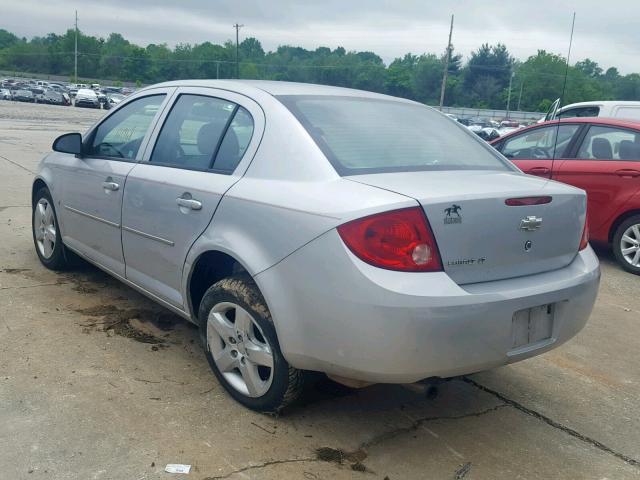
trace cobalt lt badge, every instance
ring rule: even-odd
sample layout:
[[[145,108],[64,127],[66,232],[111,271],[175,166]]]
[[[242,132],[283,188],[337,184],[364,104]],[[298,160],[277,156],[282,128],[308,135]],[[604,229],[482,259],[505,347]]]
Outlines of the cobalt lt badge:
[[[444,209],[444,212],[446,215],[444,219],[444,224],[458,224],[462,223],[462,219],[459,212],[463,209],[460,205],[453,204],[452,206]]]

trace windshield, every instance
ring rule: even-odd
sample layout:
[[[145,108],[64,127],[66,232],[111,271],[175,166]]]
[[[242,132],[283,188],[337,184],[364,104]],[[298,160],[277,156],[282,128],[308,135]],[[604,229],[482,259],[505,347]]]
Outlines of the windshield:
[[[396,101],[354,97],[328,96],[278,96],[279,100],[284,103],[303,125],[340,175],[349,175],[403,171],[444,170],[511,170],[507,163],[466,130],[435,110],[420,105]]]

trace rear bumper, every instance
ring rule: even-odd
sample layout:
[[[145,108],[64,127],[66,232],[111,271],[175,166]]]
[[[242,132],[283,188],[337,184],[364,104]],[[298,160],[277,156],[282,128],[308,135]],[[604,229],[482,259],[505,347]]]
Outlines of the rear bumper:
[[[336,231],[332,230],[255,277],[272,313],[284,356],[293,366],[370,382],[407,383],[434,376],[447,377],[471,373],[522,360],[557,347],[574,336],[584,327],[595,302],[600,276],[598,260],[590,247],[579,253],[570,265],[557,270],[518,278],[459,286],[445,273],[405,273],[383,270],[364,263],[352,255],[341,241]],[[555,304],[552,337],[524,347],[513,348],[512,318],[515,311],[548,304]]]

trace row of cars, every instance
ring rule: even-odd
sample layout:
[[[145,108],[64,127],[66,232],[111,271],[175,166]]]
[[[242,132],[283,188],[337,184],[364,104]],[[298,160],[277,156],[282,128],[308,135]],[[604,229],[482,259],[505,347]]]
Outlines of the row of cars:
[[[79,107],[100,108],[108,109],[120,103],[128,94],[132,93],[134,89],[115,87],[102,87],[98,84],[78,84],[54,83],[41,80],[21,80],[9,78],[3,80],[0,86],[0,99],[34,103],[42,103],[67,106],[74,105]]]
[[[491,141],[513,131],[524,127],[529,124],[512,120],[508,118],[499,121],[484,117],[459,118],[452,114],[445,114],[450,118],[464,125],[470,130],[475,133],[481,138],[486,141]]]

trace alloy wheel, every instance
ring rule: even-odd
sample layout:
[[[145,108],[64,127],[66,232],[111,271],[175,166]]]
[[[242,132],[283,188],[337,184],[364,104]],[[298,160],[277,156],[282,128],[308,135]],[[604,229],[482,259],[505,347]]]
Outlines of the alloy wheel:
[[[229,302],[221,302],[214,306],[210,311],[207,322],[207,346],[218,369],[227,382],[236,390],[244,395],[255,398],[264,395],[270,388],[273,380],[274,360],[273,351],[266,337],[250,313],[237,304]]]
[[[57,233],[56,235],[55,217],[53,208],[46,198],[41,198],[38,202],[34,214],[34,222],[33,227],[38,249],[42,257],[48,260],[53,254],[56,242]]]
[[[623,258],[630,264],[635,267],[640,266],[640,225],[636,224],[628,227],[623,234],[620,241],[620,248]]]

